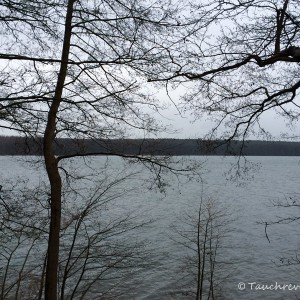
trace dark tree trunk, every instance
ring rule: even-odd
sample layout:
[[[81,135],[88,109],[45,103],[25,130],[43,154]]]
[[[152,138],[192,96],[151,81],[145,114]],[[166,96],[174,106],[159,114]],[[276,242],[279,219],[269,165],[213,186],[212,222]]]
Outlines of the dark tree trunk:
[[[51,201],[51,213],[47,260],[45,286],[45,300],[56,300],[58,296],[57,293],[58,273],[59,251],[59,240],[61,221],[61,204],[62,184],[60,175],[58,169],[58,163],[54,151],[54,141],[56,133],[56,120],[59,107],[61,102],[63,90],[67,72],[72,26],[71,27],[74,0],[69,0],[68,2],[65,25],[64,41],[62,53],[62,61],[59,73],[56,87],[53,101],[49,111],[47,124],[44,135],[44,156],[46,168],[50,183]]]

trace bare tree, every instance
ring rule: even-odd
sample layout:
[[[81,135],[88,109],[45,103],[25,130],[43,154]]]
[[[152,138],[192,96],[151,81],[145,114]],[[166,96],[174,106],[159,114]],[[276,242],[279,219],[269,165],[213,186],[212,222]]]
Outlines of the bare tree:
[[[58,299],[84,299],[98,296],[110,298],[129,291],[125,286],[135,272],[151,264],[142,238],[132,238],[150,221],[141,217],[141,212],[128,208],[114,213],[113,208],[119,206],[118,201],[137,192],[137,188],[129,184],[136,174],[128,172],[112,172],[111,176],[105,175],[99,170],[98,178],[92,180],[85,176],[77,175],[73,171],[63,184],[62,205],[63,216],[60,231],[60,251],[58,281]],[[1,255],[0,270],[1,290],[0,299],[24,299],[43,299],[46,271],[47,243],[50,208],[46,191],[47,184],[30,189],[27,183],[19,181],[12,186],[6,182],[0,192],[0,210],[1,214],[0,225]]]
[[[262,134],[265,138],[270,136],[261,123],[261,118],[268,111],[273,111],[284,117],[287,123],[293,124],[299,120],[299,99],[297,92],[300,86],[299,76],[300,48],[300,30],[298,1],[292,0],[279,1],[275,0],[267,1],[236,1],[206,1],[193,4],[193,9],[189,17],[198,23],[188,37],[186,31],[182,31],[182,43],[168,49],[167,62],[159,75],[148,80],[152,81],[173,82],[179,84],[185,83],[188,88],[188,92],[183,98],[183,109],[192,109],[197,119],[208,115],[216,121],[216,125],[211,132],[211,137],[219,137],[228,139],[239,138],[245,139],[249,133]],[[224,125],[227,130],[224,134]],[[286,137],[296,137],[288,135]]]
[[[10,298],[19,299],[23,297],[33,299],[37,299],[37,295],[41,294],[44,269],[45,255],[45,247],[48,233],[45,229],[49,224],[49,220],[43,205],[46,199],[36,191],[25,188],[28,182],[17,180],[13,185],[6,182],[2,182],[5,186],[1,186],[0,197],[0,221],[1,259],[0,268],[1,290],[0,299],[8,299]]]
[[[226,242],[226,238],[230,234],[233,218],[228,207],[226,208],[213,198],[204,196],[202,191],[200,198],[198,210],[195,212],[194,207],[185,212],[179,229],[175,224],[174,229],[177,236],[173,237],[175,241],[187,250],[187,254],[184,260],[181,272],[183,272],[185,285],[183,288],[186,292],[192,298],[197,300],[202,299],[218,299],[220,295],[222,283],[230,273],[226,274],[226,266],[230,262],[224,260],[224,253]]]
[[[299,192],[292,192],[287,195],[281,199],[277,200],[273,200],[271,203],[276,210],[276,216],[263,220],[259,221],[258,224],[264,225],[265,236],[269,243],[272,243],[272,240],[277,232],[276,232],[275,228],[280,225],[282,228],[286,228],[287,232],[289,232],[297,229],[300,218],[299,213],[298,215],[300,205],[299,196]],[[275,260],[275,264],[279,266],[291,266],[300,264],[299,253],[299,246],[293,249],[289,249],[288,253],[281,253],[279,259]],[[293,254],[289,253],[293,252]]]
[[[61,174],[61,160],[71,156],[55,157],[55,143],[58,137],[86,138],[96,139],[103,138],[122,138],[140,132],[144,135],[156,133],[165,129],[155,122],[153,116],[145,111],[143,106],[157,111],[160,107],[151,94],[140,88],[146,83],[144,75],[151,72],[150,66],[155,65],[163,54],[161,42],[170,35],[173,29],[181,26],[174,17],[184,6],[183,2],[155,1],[122,1],[101,0],[92,2],[83,0],[53,1],[38,0],[29,2],[19,1],[0,1],[1,16],[0,24],[4,42],[1,45],[1,76],[0,107],[1,127],[19,132],[34,137],[41,136],[43,143],[43,158],[49,181],[50,221],[45,279],[45,299],[55,300],[58,296],[58,277],[60,234],[62,218],[62,196],[63,190]],[[157,163],[155,159],[143,158],[140,154],[127,158],[140,160],[155,171],[154,179],[160,181],[161,170],[169,165],[164,162]],[[89,155],[79,151],[72,156]]]

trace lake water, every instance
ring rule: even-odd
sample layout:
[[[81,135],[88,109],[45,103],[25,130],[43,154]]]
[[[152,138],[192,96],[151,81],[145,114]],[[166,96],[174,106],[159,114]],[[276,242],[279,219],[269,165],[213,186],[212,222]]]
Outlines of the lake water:
[[[186,228],[184,221],[186,213],[196,214],[201,195],[205,198],[210,197],[217,200],[217,205],[222,209],[226,208],[232,220],[229,225],[230,232],[223,238],[221,247],[216,260],[227,262],[220,273],[224,277],[220,283],[220,291],[221,299],[300,299],[300,265],[284,266],[279,259],[293,257],[300,246],[300,238],[299,221],[286,224],[268,226],[266,236],[264,222],[274,221],[281,217],[300,216],[300,207],[284,208],[275,207],[273,203],[279,201],[298,201],[300,181],[300,157],[248,157],[250,167],[246,176],[235,181],[229,179],[228,170],[237,163],[233,157],[192,157],[197,161],[205,161],[202,174],[203,185],[198,181],[183,181],[179,183],[175,177],[167,174],[167,183],[164,194],[151,187],[148,172],[136,166],[123,166],[122,160],[115,158],[107,160],[103,157],[94,157],[88,164],[79,159],[65,165],[65,169],[75,168],[78,174],[91,172],[89,166],[100,167],[108,162],[109,166],[106,176],[113,177],[115,173],[123,174],[139,168],[140,173],[119,187],[119,193],[126,189],[131,190],[114,201],[112,206],[106,210],[116,215],[132,210],[141,214],[137,221],[148,219],[155,219],[155,221],[134,233],[127,232],[124,237],[129,240],[139,234],[142,239],[147,239],[147,246],[153,261],[153,267],[141,270],[138,275],[133,275],[124,288],[124,295],[117,299],[193,299],[186,293],[188,284],[183,287],[183,282],[189,279],[184,268],[184,258],[188,250],[175,241],[177,237],[174,227],[178,230]],[[29,179],[28,185],[33,186],[45,178],[42,166],[34,165],[34,171],[28,172],[28,164],[24,163],[23,158],[9,157],[0,157],[1,169],[0,173],[2,182],[7,179],[15,180],[16,176]],[[299,288],[294,287],[279,289],[284,285],[299,285]],[[262,286],[274,285],[271,289],[261,290]],[[133,190],[128,186],[128,182],[139,189]]]

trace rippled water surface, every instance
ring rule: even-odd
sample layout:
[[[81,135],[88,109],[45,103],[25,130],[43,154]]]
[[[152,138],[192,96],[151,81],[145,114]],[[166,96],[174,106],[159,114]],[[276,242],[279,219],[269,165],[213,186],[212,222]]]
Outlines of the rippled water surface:
[[[227,278],[222,280],[220,288],[223,299],[295,299],[300,298],[300,265],[295,265],[287,267],[281,264],[280,258],[294,256],[300,245],[300,237],[299,222],[265,227],[264,223],[272,221],[281,216],[300,216],[300,207],[286,208],[277,208],[273,204],[277,202],[292,199],[299,199],[300,173],[299,157],[248,157],[251,167],[246,176],[235,181],[230,179],[228,172],[232,163],[236,163],[235,158],[211,157],[194,157],[193,159],[206,161],[203,170],[203,185],[196,181],[178,183],[175,177],[167,175],[167,185],[165,194],[149,188],[150,184],[141,185],[141,179],[146,179],[149,174],[145,171],[131,180],[130,184],[139,186],[139,191],[130,193],[121,198],[119,202],[114,203],[114,213],[124,213],[124,208],[128,209],[141,210],[143,218],[156,219],[152,224],[139,231],[142,239],[147,239],[149,250],[155,263],[152,267],[142,271],[128,283],[126,293],[121,299],[190,299],[182,287],[184,259],[187,250],[174,241],[174,228],[184,228],[183,217],[187,211],[191,212],[191,207],[197,211],[203,188],[203,195],[217,199],[221,207],[227,207],[231,214],[233,220],[230,225],[231,232],[224,238],[223,242],[224,249],[219,252],[218,259],[228,263],[224,268],[223,274]],[[37,171],[27,171],[29,167],[21,158],[1,157],[1,179],[10,179],[29,177],[29,185],[33,185],[45,178],[42,166]],[[108,176],[121,170],[122,160],[115,158],[111,158]],[[78,172],[85,172],[86,165],[80,159],[73,161]],[[107,160],[102,157],[94,157],[92,166],[102,166]],[[299,285],[298,291],[292,287],[290,291],[286,290],[281,290],[278,286],[285,284]],[[264,285],[276,285],[278,290],[258,290]],[[126,238],[131,238],[129,233]],[[129,172],[128,166],[125,172]]]

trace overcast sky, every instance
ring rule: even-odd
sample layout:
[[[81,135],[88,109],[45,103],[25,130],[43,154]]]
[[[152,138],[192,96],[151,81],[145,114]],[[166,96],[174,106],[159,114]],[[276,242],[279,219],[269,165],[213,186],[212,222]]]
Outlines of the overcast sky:
[[[167,111],[163,112],[163,117],[159,117],[164,124],[170,124],[173,128],[177,130],[178,132],[171,136],[167,133],[160,135],[164,138],[170,137],[177,138],[202,138],[206,134],[213,128],[214,124],[213,122],[204,117],[202,120],[195,120],[195,118],[192,114],[188,114],[180,115],[179,114],[175,107],[170,107]],[[262,119],[261,124],[266,130],[272,134],[275,140],[283,140],[286,133],[288,137],[296,137],[299,142],[300,140],[300,124],[298,123],[294,125],[294,128],[292,128],[286,124],[282,117],[278,116],[273,112],[267,112]],[[249,139],[258,139],[256,136],[250,135]]]
[[[204,115],[201,119],[196,119],[192,111],[184,113],[178,111],[175,105],[180,105],[179,97],[184,94],[184,90],[182,88],[172,92],[170,94],[172,101],[167,97],[166,91],[162,90],[156,95],[160,100],[168,105],[168,109],[161,111],[161,115],[156,114],[156,117],[166,125],[171,125],[177,132],[173,134],[165,133],[160,134],[160,137],[165,138],[203,138],[214,127],[215,123]],[[261,126],[272,135],[274,140],[295,140],[300,141],[300,123],[295,123],[293,127],[286,123],[286,119],[272,111],[268,111],[263,113],[261,120]],[[260,139],[256,136],[250,135],[248,139]]]
[[[168,108],[160,112],[160,114],[155,114],[155,117],[165,125],[170,125],[172,129],[177,131],[174,133],[166,132],[158,134],[160,138],[203,138],[213,128],[214,124],[211,120],[204,116],[200,119],[196,119],[192,111],[184,113],[178,111],[175,105],[179,102],[179,97],[173,94],[172,97],[174,104],[170,101],[165,93],[161,92],[157,95],[160,100],[168,105]],[[262,119],[261,124],[263,127],[273,135],[274,140],[287,140],[300,141],[300,123],[295,123],[292,128],[286,124],[284,119],[273,112],[265,112]],[[9,135],[15,135],[16,133],[4,129],[0,129],[0,134]],[[256,136],[250,135],[248,139],[258,139]],[[139,132],[134,138],[143,138]],[[285,136],[286,133],[287,139]]]

